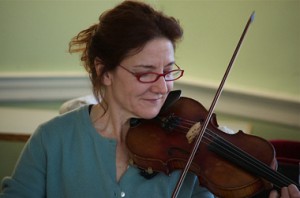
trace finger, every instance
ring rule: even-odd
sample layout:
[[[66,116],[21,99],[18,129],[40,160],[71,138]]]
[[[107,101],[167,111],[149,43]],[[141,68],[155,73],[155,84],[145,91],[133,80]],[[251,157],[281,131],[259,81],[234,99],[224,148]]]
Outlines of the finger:
[[[296,186],[297,185],[292,184],[288,186],[288,188],[289,196],[293,198],[300,198],[300,192]]]
[[[281,197],[284,198],[289,198],[290,197],[289,194],[288,187],[285,187],[281,188]]]
[[[269,198],[279,198],[280,197],[279,193],[275,190],[272,190],[269,195]]]

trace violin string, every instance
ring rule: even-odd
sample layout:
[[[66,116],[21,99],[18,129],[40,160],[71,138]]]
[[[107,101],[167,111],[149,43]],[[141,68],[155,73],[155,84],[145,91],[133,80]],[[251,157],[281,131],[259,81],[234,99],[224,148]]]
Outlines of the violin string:
[[[267,172],[271,170],[273,170],[268,167],[268,165],[264,171],[263,168],[266,165],[260,162],[255,159],[249,158],[248,154],[241,153],[240,150],[236,150],[235,148],[228,147],[230,148],[225,148],[225,147],[219,139],[219,143],[215,143],[214,150],[221,154],[225,157],[224,155],[231,158],[232,161],[236,161],[232,163],[237,163],[244,167],[244,169],[246,165],[250,171],[257,170],[258,172],[259,168],[263,174],[259,174],[260,172],[255,173],[263,177],[268,177],[268,179],[272,181],[275,180],[277,182],[281,181],[278,179],[284,179],[284,175],[278,176],[276,179],[276,173],[274,176],[273,172],[269,173]],[[209,141],[207,142],[202,141],[210,147],[212,147],[212,142],[216,142],[216,140],[214,137],[211,139],[204,135],[204,138]],[[280,186],[282,187],[287,185],[288,184],[292,182],[290,181],[285,181],[287,182],[280,184],[276,184],[275,182],[271,182],[276,186],[278,187]]]
[[[201,141],[204,143],[208,145],[209,145],[213,142],[217,150],[225,155],[230,156],[232,156],[229,158],[237,159],[240,161],[238,162],[243,162],[244,164],[249,166],[249,168],[256,170],[260,170],[262,175],[267,177],[271,180],[275,180],[282,184],[276,184],[275,182],[271,182],[274,183],[272,184],[278,187],[282,187],[294,182],[280,173],[275,171],[265,164],[256,159],[240,149],[234,145],[213,132],[211,130],[207,129],[207,130],[203,137],[207,142]],[[195,124],[195,122],[190,120],[182,119],[182,117],[180,120],[180,124],[175,124],[180,128],[185,130],[179,130],[180,132],[185,131],[187,131],[191,126]],[[223,152],[227,150],[227,154]]]
[[[279,172],[272,169],[267,165],[254,157],[250,155],[246,152],[242,150],[238,147],[234,145],[230,142],[224,139],[210,130],[208,128],[209,132],[208,135],[214,136],[216,136],[212,138],[214,139],[219,141],[222,145],[225,144],[225,145],[221,147],[221,151],[228,151],[228,149],[230,149],[229,156],[233,156],[231,155],[235,154],[234,160],[235,159],[239,158],[239,160],[243,160],[244,164],[251,167],[252,168],[248,171],[253,171],[258,175],[264,178],[268,178],[276,186],[282,188],[280,187],[286,186],[291,183],[297,184],[289,178]],[[258,173],[257,171],[261,170]]]
[[[210,135],[210,140],[204,133],[204,138],[208,139],[209,141],[214,142],[218,146],[220,151],[224,152],[224,150],[230,153],[226,155],[230,156],[234,155],[245,163],[249,165],[249,164],[255,169],[253,170],[259,169],[271,180],[276,180],[277,182],[282,181],[281,187],[282,187],[289,184],[294,182],[280,173],[275,171],[269,167],[265,164],[259,161],[243,151],[231,143],[219,136],[213,132],[211,130],[207,129],[210,133],[206,132],[207,135]],[[192,123],[192,121],[186,121],[186,123]],[[282,180],[286,180],[284,184]],[[219,143],[216,143],[217,139]],[[232,151],[227,151],[230,149]]]
[[[265,164],[255,158],[242,150],[241,150],[234,145],[233,145],[229,142],[223,139],[219,139],[219,137],[217,137],[214,141],[214,142],[218,141],[217,147],[222,144],[222,147],[218,149],[218,147],[217,149],[229,157],[235,159],[234,161],[238,162],[238,164],[244,165],[248,167],[250,170],[258,175],[263,177],[267,179],[269,179],[269,181],[273,181],[275,182],[271,182],[278,187],[282,187],[287,185],[291,183],[293,181],[291,181],[287,178],[278,172],[275,171]],[[223,152],[227,150],[227,153]],[[217,134],[212,134],[215,135]]]

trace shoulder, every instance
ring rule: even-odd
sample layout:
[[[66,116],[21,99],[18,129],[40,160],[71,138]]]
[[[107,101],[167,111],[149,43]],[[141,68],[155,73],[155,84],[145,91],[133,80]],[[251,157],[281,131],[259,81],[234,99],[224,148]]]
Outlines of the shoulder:
[[[86,131],[87,128],[92,128],[92,125],[90,120],[89,115],[88,105],[86,105],[74,110],[64,114],[58,116],[38,126],[36,130],[33,134],[31,138],[32,139],[39,139],[46,142],[50,143],[52,141],[59,141],[59,139],[64,139],[65,141],[67,136],[73,136],[80,132]]]
[[[80,124],[84,123],[82,121],[86,122],[88,118],[89,120],[89,107],[88,105],[84,105],[84,106],[78,108],[71,111],[67,112],[55,117],[52,119],[40,125],[43,127],[52,126],[56,126],[65,125],[66,122],[68,122],[68,124],[75,124],[79,122],[73,122],[76,121],[81,120]]]

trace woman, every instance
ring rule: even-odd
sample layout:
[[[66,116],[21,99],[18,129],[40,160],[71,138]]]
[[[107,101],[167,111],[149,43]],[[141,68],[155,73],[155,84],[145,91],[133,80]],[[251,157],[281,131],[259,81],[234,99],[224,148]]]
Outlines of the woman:
[[[85,106],[56,118],[40,126],[27,144],[19,161],[12,177],[4,180],[2,197],[70,197],[74,198],[79,197],[149,197],[162,198],[171,197],[173,191],[180,175],[180,171],[175,171],[168,176],[162,173],[150,175],[129,164],[129,157],[125,141],[131,118],[139,118],[150,119],[156,116],[159,112],[173,86],[173,81],[183,76],[183,71],[175,64],[174,51],[177,42],[181,39],[183,32],[178,22],[174,18],[166,16],[143,3],[125,1],[113,9],[106,12],[100,16],[99,24],[94,25],[87,29],[80,32],[70,43],[70,52],[82,52],[81,58],[92,82],[94,94],[99,100],[99,104],[95,105]],[[199,185],[197,177],[189,172],[178,195],[182,198],[193,197],[214,197],[211,193]]]
[[[79,197],[146,197],[161,198],[170,197],[181,173],[175,172],[168,176],[162,173],[154,176],[150,179],[149,175],[143,176],[141,170],[128,164],[129,159],[125,141],[131,118],[143,118],[150,119],[157,115],[173,85],[173,81],[181,77],[183,72],[175,63],[174,54],[175,44],[182,36],[182,29],[176,20],[154,10],[146,4],[135,2],[125,1],[113,9],[101,15],[99,24],[94,25],[78,34],[70,43],[70,52],[82,51],[82,61],[90,75],[95,96],[102,99],[98,105],[84,107],[58,117],[40,126],[27,144],[24,150],[12,177],[4,180],[2,197],[70,197],[74,198]],[[180,197],[214,197],[206,189],[199,186],[197,177],[189,173],[181,190]]]

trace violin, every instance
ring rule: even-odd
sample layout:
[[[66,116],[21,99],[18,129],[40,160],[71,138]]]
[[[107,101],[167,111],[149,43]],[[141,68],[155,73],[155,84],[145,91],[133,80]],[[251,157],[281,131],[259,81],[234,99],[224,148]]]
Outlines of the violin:
[[[295,183],[288,178],[276,171],[277,163],[273,146],[265,139],[252,135],[246,134],[240,131],[235,134],[228,134],[218,129],[219,128],[215,113],[210,120],[198,149],[189,170],[198,176],[200,185],[204,186],[208,189],[215,195],[219,197],[232,198],[251,197],[264,190],[271,189],[273,184],[276,188],[281,188],[290,184]],[[130,157],[135,165],[145,170],[150,173],[154,172],[161,172],[168,174],[175,170],[183,170],[195,142],[195,138],[198,134],[199,130],[207,115],[207,111],[203,105],[195,100],[185,97],[181,97],[167,107],[164,107],[162,112],[156,118],[149,120],[139,120],[135,122],[128,132],[126,141]]]
[[[246,134],[240,131],[235,134],[227,134],[219,130],[216,115],[213,111],[221,93],[228,75],[250,24],[254,18],[254,11],[250,17],[246,25],[221,82],[208,112],[202,104],[190,98],[184,97],[180,97],[181,91],[170,92],[168,97],[159,114],[154,119],[146,120],[142,119],[140,120],[134,119],[126,137],[126,143],[132,163],[149,173],[156,172],[162,172],[168,174],[175,170],[183,170],[176,187],[171,198],[176,198],[185,176],[188,171],[192,172],[198,176],[200,185],[205,187],[218,197],[231,198],[251,197],[264,190],[271,189],[273,186],[278,189],[291,184],[295,184],[299,190],[300,188],[298,184],[276,171],[277,165],[274,148],[268,141],[256,136]]]

